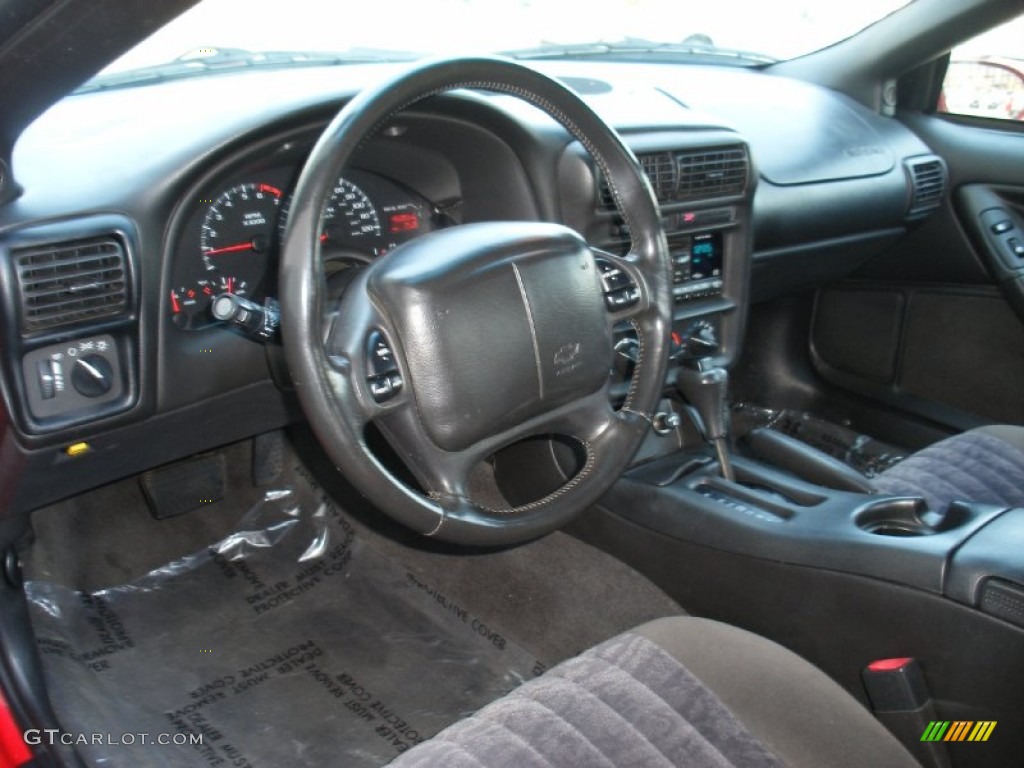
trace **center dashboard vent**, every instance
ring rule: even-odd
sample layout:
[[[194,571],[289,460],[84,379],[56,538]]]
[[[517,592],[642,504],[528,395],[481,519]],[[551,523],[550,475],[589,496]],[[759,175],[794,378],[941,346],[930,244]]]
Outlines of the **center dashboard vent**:
[[[729,145],[689,150],[638,154],[638,159],[654,190],[657,200],[661,205],[740,195],[746,191],[749,171],[749,159],[745,145]],[[600,186],[601,206],[608,211],[614,208],[614,202],[606,181],[602,178]]]
[[[128,311],[128,274],[126,253],[122,243],[111,236],[56,244],[15,251],[13,257],[16,273],[22,333],[31,333],[120,315]]]
[[[941,206],[946,190],[947,177],[945,163],[936,155],[909,159],[905,164],[910,190],[910,196],[907,213],[907,219],[918,219],[926,216]]]

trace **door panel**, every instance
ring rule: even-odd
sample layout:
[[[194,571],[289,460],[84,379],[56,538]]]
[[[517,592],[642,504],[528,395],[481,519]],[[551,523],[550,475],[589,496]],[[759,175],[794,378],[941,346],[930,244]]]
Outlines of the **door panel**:
[[[1024,214],[1022,210],[1024,191],[1013,187],[993,186],[982,184],[967,184],[957,190],[956,199],[959,216],[983,258],[989,273],[1001,287],[1007,299],[1020,316],[1024,320]]]

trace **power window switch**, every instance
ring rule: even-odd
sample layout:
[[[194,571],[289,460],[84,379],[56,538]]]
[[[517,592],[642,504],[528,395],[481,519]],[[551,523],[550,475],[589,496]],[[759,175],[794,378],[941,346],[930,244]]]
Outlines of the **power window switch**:
[[[1004,219],[991,224],[991,231],[995,234],[1003,234],[1013,229],[1014,225],[1012,221],[1008,219]]]
[[[1014,255],[1020,258],[1024,258],[1024,244],[1017,238],[1010,238],[1008,241],[1008,245]]]

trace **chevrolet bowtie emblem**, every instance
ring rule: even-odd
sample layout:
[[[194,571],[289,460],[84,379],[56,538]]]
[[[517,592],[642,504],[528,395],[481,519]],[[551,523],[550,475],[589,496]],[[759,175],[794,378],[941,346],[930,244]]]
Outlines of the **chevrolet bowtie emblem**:
[[[581,343],[569,343],[563,345],[556,350],[553,360],[556,366],[564,366],[572,364],[581,354],[582,348]]]

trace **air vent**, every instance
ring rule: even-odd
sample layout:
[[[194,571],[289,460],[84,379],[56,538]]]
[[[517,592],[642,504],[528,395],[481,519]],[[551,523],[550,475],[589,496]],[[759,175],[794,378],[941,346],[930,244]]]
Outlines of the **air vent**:
[[[906,165],[910,186],[910,200],[907,213],[907,219],[916,219],[924,217],[940,207],[946,190],[946,169],[942,160],[934,155],[923,158],[917,158],[907,161]]]
[[[21,307],[21,327],[23,333],[36,332],[123,314],[128,308],[126,258],[123,245],[114,238],[99,238],[17,251],[14,256]]]
[[[745,147],[737,145],[720,148],[711,148],[689,151],[647,153],[639,155],[638,159],[654,190],[658,201],[661,205],[679,202],[701,200],[742,194],[746,190],[748,171],[748,157]],[[600,186],[600,203],[605,210],[613,210],[614,204],[606,181],[602,178]]]
[[[676,163],[672,155],[667,152],[640,155],[638,159],[644,172],[651,184],[657,199],[660,202],[670,201],[673,197],[676,189],[677,177]]]
[[[680,153],[677,157],[679,172],[679,185],[676,199],[682,201],[740,194],[745,190],[748,172],[748,160],[745,148],[738,146],[692,152]]]

